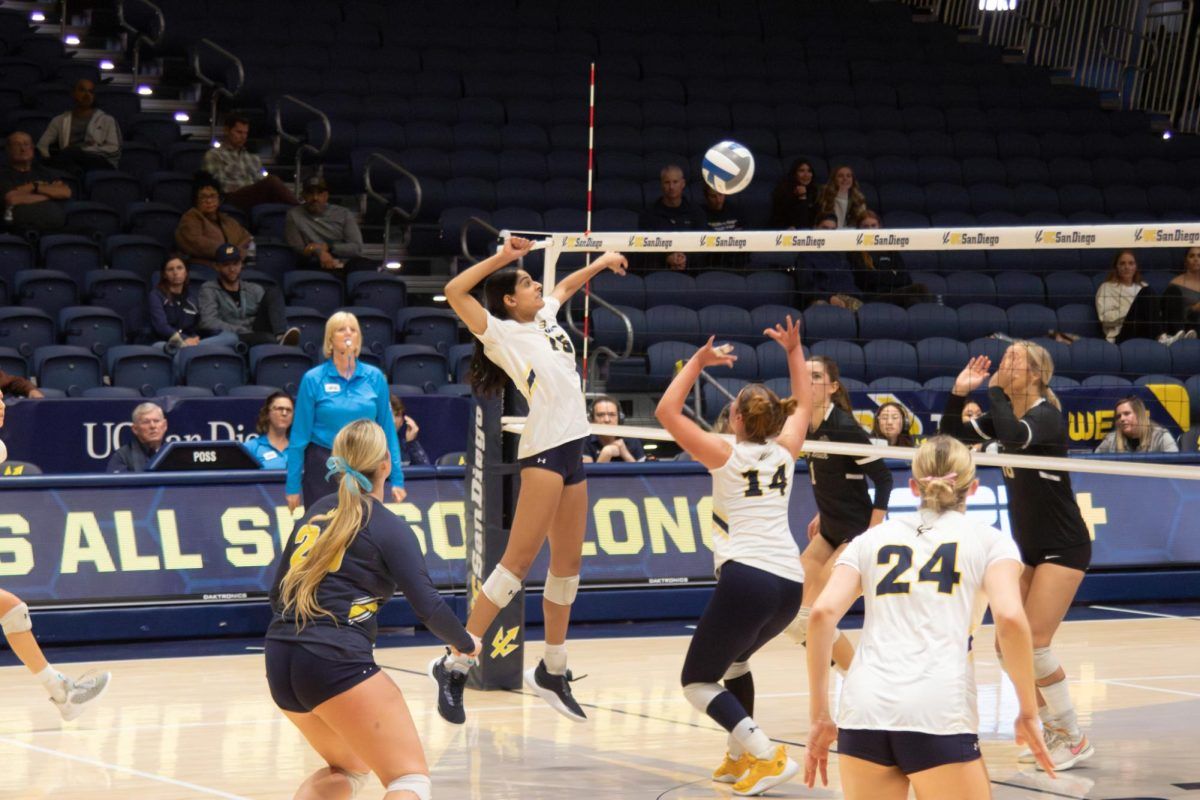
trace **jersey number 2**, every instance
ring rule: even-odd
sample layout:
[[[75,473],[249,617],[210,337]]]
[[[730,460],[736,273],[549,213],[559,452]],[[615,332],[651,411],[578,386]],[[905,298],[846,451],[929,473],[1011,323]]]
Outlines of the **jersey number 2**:
[[[786,469],[787,465],[783,464],[776,470],[768,486],[768,490],[778,490],[781,496],[786,493],[788,479]],[[759,481],[759,472],[754,469],[743,473],[743,477],[747,480],[746,497],[763,496]]]
[[[961,573],[956,572],[957,542],[949,542],[939,546],[918,573],[918,581],[936,583],[939,593],[952,594],[955,586],[960,582]],[[900,580],[904,573],[912,567],[913,559],[913,550],[905,545],[885,545],[877,553],[877,565],[887,565],[895,561],[894,565],[877,585],[875,595],[900,594],[908,594],[910,590],[910,582]]]
[[[321,531],[316,525],[307,524],[300,527],[295,534],[296,547],[289,561],[291,567],[296,567],[307,558],[310,552],[318,541]],[[341,551],[336,557],[330,567],[329,572],[337,572],[341,568],[345,550]]]

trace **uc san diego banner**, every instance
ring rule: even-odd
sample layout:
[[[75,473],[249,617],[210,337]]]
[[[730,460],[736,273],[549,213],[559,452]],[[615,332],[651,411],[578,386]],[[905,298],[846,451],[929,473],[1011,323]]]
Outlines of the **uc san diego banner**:
[[[239,473],[12,479],[0,485],[0,584],[34,604],[82,604],[183,599],[200,601],[262,596],[269,588],[278,551],[294,525],[283,498],[282,475]],[[710,477],[696,464],[665,464],[592,466],[589,481],[591,511],[585,543],[583,575],[584,584],[671,585],[712,579]],[[1075,474],[1073,478],[1077,499],[1095,539],[1094,567],[1200,564],[1200,542],[1187,511],[1200,505],[1200,482]],[[407,502],[389,507],[408,520],[424,552],[432,578],[441,588],[462,589],[465,578],[464,503],[462,469],[413,470]],[[981,487],[968,509],[982,521],[1008,529],[1007,498],[998,470],[984,469]],[[801,539],[815,509],[803,465],[797,471],[791,509],[792,531]],[[913,510],[914,500],[906,489],[908,471],[897,467],[891,509],[894,514]],[[533,586],[545,579],[545,552],[529,577]]]

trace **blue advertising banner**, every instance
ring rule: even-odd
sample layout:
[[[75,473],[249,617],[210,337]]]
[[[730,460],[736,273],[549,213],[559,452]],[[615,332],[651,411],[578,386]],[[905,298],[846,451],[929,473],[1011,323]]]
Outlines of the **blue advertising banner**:
[[[69,399],[16,400],[6,397],[7,414],[0,436],[7,446],[10,459],[35,463],[45,474],[68,474],[103,472],[111,454],[131,439],[131,412],[143,400]],[[242,441],[256,437],[255,425],[262,403],[261,399],[228,397],[200,398],[152,398],[163,407],[168,423],[167,441],[233,440]],[[470,401],[456,396],[404,396],[406,411],[420,426],[419,440],[433,461],[445,453],[466,450]]]
[[[279,547],[294,525],[284,501],[281,473],[210,473],[9,479],[0,484],[0,585],[36,605],[106,604],[165,600],[223,601],[263,595],[269,588]],[[584,549],[583,581],[589,585],[665,585],[704,582],[712,578],[710,477],[697,464],[596,465],[588,469],[592,509]],[[1200,482],[1075,474],[1073,478],[1077,499],[1095,539],[1093,567],[1113,567],[1200,564],[1200,536],[1191,522],[1200,511]],[[462,468],[412,469],[407,502],[389,506],[409,522],[425,554],[431,577],[442,588],[462,590],[466,578],[465,515]],[[986,469],[968,511],[981,520],[1007,530],[1007,498],[998,469]],[[816,506],[799,475],[791,506],[792,531],[801,539]],[[908,471],[897,465],[891,512],[912,511],[915,500],[907,490]],[[545,552],[529,577],[533,586],[545,579]]]

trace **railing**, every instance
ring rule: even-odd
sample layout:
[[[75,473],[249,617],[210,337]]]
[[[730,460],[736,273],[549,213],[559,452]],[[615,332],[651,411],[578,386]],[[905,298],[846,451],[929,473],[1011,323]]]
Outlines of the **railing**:
[[[210,124],[210,142],[215,140],[219,99],[223,96],[232,99],[241,91],[245,81],[245,71],[241,59],[208,39],[200,39],[191,50],[191,64],[195,77],[211,91]],[[229,87],[204,73],[201,64],[201,53],[203,47],[229,60],[237,70],[237,83],[235,87]]]
[[[385,155],[377,152],[369,155],[363,169],[363,185],[367,196],[386,206],[383,237],[383,262],[385,266],[391,263],[389,256],[391,245],[391,228],[393,218],[399,218],[406,228],[419,214],[422,202],[422,187],[416,175]],[[382,164],[397,172],[413,184],[415,193],[415,204],[410,212],[392,204],[391,200],[373,187],[372,180],[372,166],[377,163]]]
[[[469,216],[460,228],[460,251],[465,259],[472,264],[477,263],[481,260],[469,252],[469,235],[471,227],[479,227],[497,239],[501,238],[502,232],[486,221],[476,216]],[[522,265],[523,258],[517,262]]]
[[[629,318],[616,307],[592,291],[589,296],[589,302],[594,303],[607,310],[619,319],[625,329],[625,344],[624,351],[620,353],[606,346],[596,345],[591,351],[588,357],[587,375],[595,376],[600,355],[605,355],[611,359],[625,358],[631,355],[633,350],[634,336],[633,326]],[[584,338],[582,330],[577,326],[573,318],[573,296],[567,300],[565,318],[568,329],[577,335],[580,339]]]
[[[153,35],[149,35],[127,21],[125,12],[126,0],[118,0],[116,7],[118,22],[122,29],[135,37],[132,47],[132,71],[134,79],[132,83],[133,92],[138,90],[138,77],[140,69],[140,50],[144,43],[156,48],[160,44],[166,28],[165,16],[160,8],[149,0],[134,0],[150,10],[154,17],[156,24],[156,31]],[[65,26],[66,4],[64,0],[62,11]]]
[[[1134,69],[1134,78],[1129,97],[1131,105],[1155,113],[1161,113],[1176,119],[1179,115],[1183,100],[1182,90],[1188,46],[1188,33],[1191,29],[1193,8],[1192,3],[1176,0],[1152,0],[1144,17],[1138,63]]]
[[[282,139],[296,146],[296,155],[294,179],[295,195],[300,196],[302,179],[301,173],[303,157],[307,153],[319,158],[326,152],[330,144],[332,136],[331,124],[327,115],[316,107],[291,95],[280,95],[275,104],[274,121],[275,125],[274,156],[279,157]],[[324,138],[319,147],[311,144],[301,137],[287,133],[283,128],[282,110],[285,103],[290,103],[316,115],[322,125]]]

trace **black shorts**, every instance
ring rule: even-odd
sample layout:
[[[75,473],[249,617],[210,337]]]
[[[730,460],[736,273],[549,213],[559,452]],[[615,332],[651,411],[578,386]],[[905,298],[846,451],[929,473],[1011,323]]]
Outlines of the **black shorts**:
[[[956,734],[938,735],[919,732],[860,729],[840,729],[838,736],[838,756],[850,756],[884,766],[897,767],[906,775],[949,764],[971,762],[981,757],[977,734]]]
[[[1089,567],[1092,555],[1092,545],[1090,540],[1075,545],[1048,547],[1036,544],[1029,545],[1021,541],[1017,542],[1024,563],[1029,566],[1036,567],[1044,563],[1053,564],[1086,572]]]
[[[347,661],[324,659],[313,654],[298,643],[266,639],[265,652],[267,680],[273,700],[280,709],[296,713],[310,712],[320,704],[352,688],[381,670],[373,661]]]
[[[583,457],[587,436],[557,446],[518,460],[521,469],[536,468],[549,470],[562,476],[565,486],[577,484],[586,480]]]
[[[823,514],[820,524],[820,534],[830,545],[835,550],[844,543],[848,543],[867,530],[870,524],[870,517],[868,516],[861,526],[838,523],[827,525]]]

